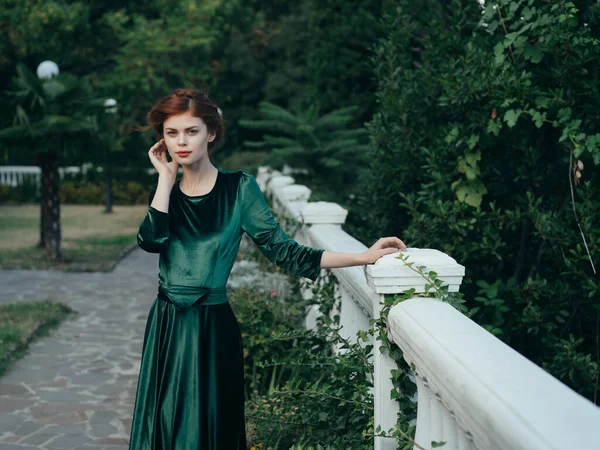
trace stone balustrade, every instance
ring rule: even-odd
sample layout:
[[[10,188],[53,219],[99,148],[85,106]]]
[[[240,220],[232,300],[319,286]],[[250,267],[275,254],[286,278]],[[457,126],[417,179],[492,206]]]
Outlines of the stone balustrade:
[[[41,168],[37,166],[25,165],[22,166],[12,165],[10,166],[0,166],[0,185],[7,185],[15,187],[27,182],[36,184],[39,190],[41,179]],[[64,178],[65,174],[77,174],[81,173],[85,174],[93,165],[92,163],[85,163],[81,166],[67,166],[58,168],[60,179]],[[157,173],[154,167],[146,169],[147,173],[151,175]],[[102,165],[95,168],[99,172],[103,172]],[[178,173],[182,174],[183,170],[180,165]]]
[[[418,410],[415,441],[421,448],[430,449],[433,441],[447,443],[438,448],[466,450],[553,449],[600,449],[600,409],[515,351],[447,303],[437,299],[416,296],[392,307],[388,316],[388,336],[402,349],[405,360],[415,368]],[[330,313],[340,315],[341,335],[355,340],[357,331],[369,329],[369,319],[379,315],[385,294],[398,294],[414,287],[416,294],[424,292],[426,281],[397,257],[399,252],[380,258],[376,263],[360,267],[336,268],[330,269],[337,280],[336,295],[341,298],[339,309]],[[256,178],[262,189],[272,196],[274,209],[281,215],[302,222],[293,236],[299,243],[336,252],[364,252],[368,247],[341,229],[348,212],[336,203],[308,201],[311,191],[306,186],[296,185],[293,177],[262,167]],[[389,396],[392,390],[391,371],[397,367],[393,360],[374,344],[373,356],[375,375],[374,386],[375,426],[388,431],[397,423],[398,403]],[[410,248],[404,253],[415,266],[426,266],[425,273],[433,269],[452,293],[458,291],[466,269],[449,256],[435,249]],[[375,450],[396,450],[397,442],[389,438],[375,438]],[[306,327],[315,328],[319,312],[316,306],[307,314]],[[308,289],[302,295],[311,295]]]

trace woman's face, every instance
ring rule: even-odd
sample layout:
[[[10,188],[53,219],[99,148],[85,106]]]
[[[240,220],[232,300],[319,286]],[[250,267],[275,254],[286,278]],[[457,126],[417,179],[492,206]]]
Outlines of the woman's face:
[[[209,133],[204,121],[201,118],[193,116],[190,111],[182,114],[169,116],[163,123],[163,137],[169,153],[172,159],[183,165],[188,165],[197,161],[207,156],[208,143],[215,139],[215,133]],[[190,152],[186,155],[176,153],[182,151]]]

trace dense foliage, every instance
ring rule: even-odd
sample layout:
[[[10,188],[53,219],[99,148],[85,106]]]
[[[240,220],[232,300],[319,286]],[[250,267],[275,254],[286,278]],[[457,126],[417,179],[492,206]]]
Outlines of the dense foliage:
[[[265,99],[298,113],[312,105],[320,116],[341,107],[352,106],[359,109],[352,125],[358,126],[371,117],[374,106],[375,80],[370,69],[369,58],[374,54],[372,48],[382,33],[383,26],[378,19],[383,8],[382,2],[372,0],[315,2],[237,0],[204,2],[148,0],[144,2],[107,0],[92,3],[70,0],[30,0],[22,2],[0,0],[1,45],[0,72],[0,89],[5,90],[15,74],[16,62],[23,62],[33,71],[42,60],[51,59],[57,63],[61,71],[88,78],[98,97],[115,99],[119,102],[115,122],[118,133],[123,139],[121,151],[113,156],[116,164],[124,166],[149,165],[146,152],[155,137],[151,134],[130,133],[131,127],[141,122],[145,112],[157,99],[176,87],[192,85],[209,93],[222,109],[228,130],[219,152],[215,153],[217,163],[243,149],[243,141],[261,139],[264,132],[239,128],[238,120],[259,118],[258,104]],[[32,164],[28,155],[0,147],[4,164]],[[65,165],[87,162],[91,155],[87,152],[64,161]],[[0,120],[0,128],[10,124],[13,115],[6,114]],[[340,59],[330,57],[338,53]]]
[[[599,404],[600,320],[600,226],[599,198],[600,124],[596,110],[600,99],[600,4],[591,0],[412,1],[338,0],[297,2],[244,0],[198,2],[150,0],[143,2],[104,0],[90,4],[80,1],[0,0],[0,83],[3,92],[10,88],[19,61],[34,70],[41,60],[53,59],[65,73],[85,79],[98,98],[115,97],[119,103],[114,133],[97,136],[101,145],[89,145],[60,162],[62,166],[94,160],[108,138],[118,140],[113,156],[116,167],[151,167],[146,154],[154,136],[128,133],[155,100],[173,88],[189,84],[207,91],[222,108],[228,131],[214,163],[227,168],[254,167],[261,161],[274,162],[272,147],[294,156],[296,165],[320,169],[296,180],[311,187],[340,184],[344,187],[325,194],[350,210],[345,229],[368,245],[381,236],[398,235],[411,247],[432,247],[448,253],[467,268],[463,288],[470,316],[498,337],[591,400]],[[354,409],[339,399],[275,394],[274,384],[295,380],[314,381],[326,371],[314,362],[298,358],[315,344],[326,359],[326,339],[335,339],[335,333],[284,339],[294,324],[279,320],[277,302],[248,294],[249,306],[267,304],[270,311],[239,309],[255,360],[249,359],[248,389],[251,408],[264,413],[257,405],[266,400],[273,421],[282,410],[300,412],[286,429],[261,425],[256,431],[264,441],[311,446],[370,445],[359,433],[368,428],[368,410]],[[335,397],[351,399],[349,379],[361,371],[353,357],[335,362],[336,371],[327,370]],[[28,149],[1,146],[4,164],[32,164]],[[8,129],[16,115],[3,96],[0,128]],[[354,140],[368,120],[369,149]],[[90,192],[73,184],[63,194],[81,198]],[[274,105],[265,127],[261,101]],[[334,121],[313,132],[319,119],[334,117]],[[303,441],[302,427],[314,432],[315,439]],[[284,361],[267,367],[267,353]],[[289,134],[282,140],[279,127],[287,121]],[[245,142],[270,142],[277,145],[243,146]],[[131,185],[127,197],[137,198],[138,186]],[[356,134],[335,133],[337,129],[356,130]],[[316,146],[307,138],[312,132],[319,140]],[[356,113],[335,117],[335,110]],[[367,376],[355,386],[369,386]],[[309,373],[300,364],[312,364]]]
[[[463,288],[475,320],[542,367],[598,404],[600,301],[598,270],[600,266],[600,223],[598,166],[600,162],[600,128],[597,114],[600,62],[598,2],[528,1],[487,2],[483,9],[477,2],[397,1],[398,8],[385,15],[389,36],[379,44],[376,62],[380,108],[370,126],[372,140],[369,224],[376,228],[374,235],[400,235],[409,246],[439,248],[467,267]]]
[[[245,288],[231,292],[230,300],[240,326],[244,343],[246,387],[246,409],[248,444],[254,447],[275,450],[289,449],[293,445],[321,445],[339,449],[366,450],[373,447],[373,399],[370,389],[373,383],[372,345],[365,346],[360,342],[350,342],[339,335],[339,327],[325,315],[317,330],[308,330],[303,327],[305,308],[308,304],[298,292],[290,298],[280,298],[277,292],[265,293]],[[328,276],[321,286],[314,289],[314,297],[309,303],[318,302],[323,313],[334,305],[335,278]],[[332,351],[334,346],[345,349],[343,354],[335,355]]]
[[[260,120],[239,120],[242,127],[264,129],[267,133],[262,141],[246,141],[245,145],[251,148],[268,149],[270,157],[267,163],[274,168],[286,164],[299,171],[303,171],[311,182],[311,189],[330,196],[341,191],[348,196],[356,194],[368,172],[366,154],[367,148],[367,133],[364,127],[352,128],[350,125],[355,117],[357,106],[350,106],[334,110],[318,117],[315,108],[310,108],[296,115],[287,110],[272,103],[264,101],[259,104],[260,112],[264,118]]]

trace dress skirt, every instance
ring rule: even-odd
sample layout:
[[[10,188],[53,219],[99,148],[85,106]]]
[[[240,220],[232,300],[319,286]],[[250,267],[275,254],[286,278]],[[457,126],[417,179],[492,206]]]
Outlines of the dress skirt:
[[[137,387],[129,450],[247,450],[245,430],[244,405],[244,368],[242,339],[238,322],[228,301],[217,304],[197,304],[181,312],[159,292],[150,309],[145,331],[139,377]]]

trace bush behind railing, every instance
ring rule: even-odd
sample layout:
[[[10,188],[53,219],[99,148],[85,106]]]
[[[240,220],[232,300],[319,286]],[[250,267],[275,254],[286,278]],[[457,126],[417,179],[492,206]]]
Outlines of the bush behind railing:
[[[451,255],[468,269],[462,287],[473,319],[513,348],[592,401],[600,405],[600,334],[600,207],[600,179],[597,168],[600,163],[600,136],[597,117],[600,47],[600,6],[596,1],[564,2],[507,1],[486,3],[483,12],[478,2],[401,1],[385,15],[388,38],[379,43],[374,60],[381,108],[369,125],[372,142],[371,182],[366,186],[362,209],[352,211],[369,234],[365,236],[348,227],[350,233],[366,243],[379,236],[398,235],[411,247],[435,248]]]
[[[60,200],[61,204],[86,204],[101,205],[105,204],[106,192],[105,183],[101,181],[97,182],[72,180],[61,182],[61,188],[59,192]],[[112,186],[113,205],[146,205],[148,201],[148,185],[132,181],[113,181]],[[26,203],[37,204],[39,201],[39,193],[35,183],[26,181],[14,187],[5,185],[0,185],[0,203],[17,204]]]

